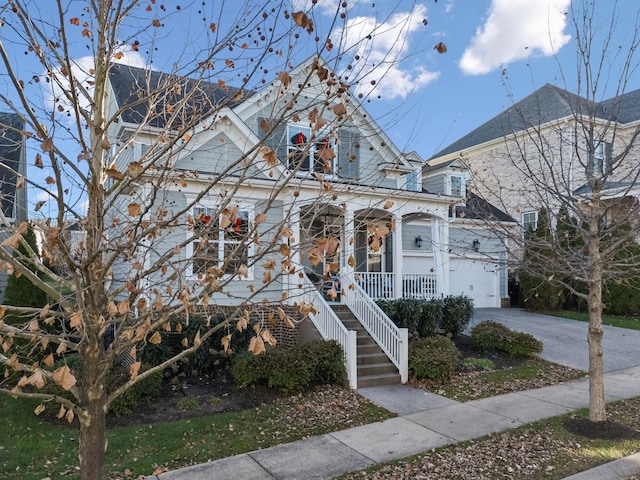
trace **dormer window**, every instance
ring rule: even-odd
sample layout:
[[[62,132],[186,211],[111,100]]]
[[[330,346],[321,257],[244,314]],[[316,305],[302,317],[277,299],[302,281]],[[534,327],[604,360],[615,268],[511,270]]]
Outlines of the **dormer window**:
[[[449,194],[452,196],[461,197],[465,197],[466,193],[466,185],[462,176],[460,175],[451,175],[449,178],[449,187],[450,189]]]
[[[414,171],[407,173],[405,182],[406,180],[405,186],[406,190],[411,191],[420,191],[420,184],[419,180],[420,176],[418,171]]]

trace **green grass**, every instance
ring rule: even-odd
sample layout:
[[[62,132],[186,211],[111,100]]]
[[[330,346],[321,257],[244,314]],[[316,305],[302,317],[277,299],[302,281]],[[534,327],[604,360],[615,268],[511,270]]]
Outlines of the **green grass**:
[[[604,325],[636,330],[640,330],[640,318],[636,317],[628,317],[607,315],[603,315],[602,320]],[[563,310],[561,311],[557,311],[549,312],[548,315],[569,319],[588,322],[588,313]]]
[[[297,404],[274,405],[259,408],[181,421],[113,428],[108,433],[107,471],[120,473],[120,478],[132,478],[149,475],[159,466],[171,469],[268,447],[353,426],[338,424],[326,426],[315,422],[308,425],[300,425],[293,421],[287,422],[281,418],[291,418],[290,410],[297,408]],[[78,434],[76,429],[67,425],[53,424],[33,414],[37,402],[0,395],[0,414],[3,419],[0,425],[0,480],[40,480],[46,477],[72,479],[78,478],[77,465],[77,450]],[[358,413],[361,424],[374,422],[395,416],[388,411],[366,402]],[[57,410],[52,404],[46,408]]]

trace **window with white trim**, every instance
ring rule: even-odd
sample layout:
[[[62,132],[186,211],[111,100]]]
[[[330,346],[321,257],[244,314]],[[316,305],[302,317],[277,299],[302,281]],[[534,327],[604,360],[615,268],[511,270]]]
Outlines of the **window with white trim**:
[[[293,124],[289,124],[287,135],[288,140],[287,147],[287,164],[288,168],[301,175],[306,175],[313,172],[324,174],[331,174],[335,173],[336,165],[336,145],[335,138],[331,135],[316,135],[315,139],[311,142],[311,128]]]
[[[462,176],[460,175],[451,175],[449,184],[450,188],[449,194],[452,196],[461,197],[465,197],[466,193],[466,185]]]
[[[406,181],[405,186],[406,184],[406,190],[411,191],[420,191],[419,178],[419,172],[417,171],[411,171],[413,172],[409,172],[406,176]]]
[[[194,208],[195,233],[198,237],[193,243],[192,266],[192,274],[197,275],[204,275],[210,267],[218,267],[226,274],[235,274],[242,265],[248,265],[253,252],[253,243],[249,236],[250,226],[252,222],[253,212],[251,208],[239,207],[229,208],[218,215],[218,210],[207,207],[199,206]]]
[[[612,142],[597,141],[590,149],[590,164],[589,166],[593,174],[603,174],[611,163],[612,151]]]
[[[532,211],[530,212],[524,212],[522,215],[522,223],[525,234],[535,231],[537,227],[538,213],[537,211]]]

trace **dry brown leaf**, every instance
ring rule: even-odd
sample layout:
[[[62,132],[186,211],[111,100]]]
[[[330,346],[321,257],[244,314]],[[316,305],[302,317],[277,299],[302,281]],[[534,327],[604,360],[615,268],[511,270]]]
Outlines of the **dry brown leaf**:
[[[254,355],[258,355],[265,352],[266,351],[263,340],[261,338],[257,337],[252,337],[249,344],[248,351],[252,352]]]
[[[75,328],[80,329],[82,326],[83,321],[82,316],[79,312],[73,312],[70,317],[70,324],[71,328]]]
[[[291,77],[288,72],[283,71],[279,73],[277,77],[285,88],[287,88],[291,82]]]
[[[138,162],[130,162],[128,166],[127,171],[130,177],[135,178],[139,177],[143,172],[144,170],[143,166]]]
[[[128,214],[131,216],[138,216],[142,213],[140,205],[137,203],[132,203],[128,205]]]
[[[109,169],[105,169],[105,173],[108,177],[116,180],[120,180],[124,179],[124,174],[116,169],[114,168],[107,168]]]
[[[44,152],[53,152],[54,148],[53,142],[52,138],[48,137],[42,142],[41,146],[41,150]]]
[[[160,344],[162,340],[161,337],[160,333],[157,331],[150,337],[149,342],[149,343],[154,344]]]
[[[434,47],[434,48],[439,54],[443,54],[447,52],[447,48],[445,44],[442,42],[438,42]]]
[[[62,366],[52,372],[52,376],[53,380],[65,390],[68,390],[73,387],[76,383],[76,379],[67,365]]]
[[[230,343],[232,336],[230,333],[229,335],[223,336],[221,340],[221,343],[223,347],[225,353],[230,353]]]
[[[44,404],[40,404],[35,408],[34,412],[37,416],[41,414],[45,409],[46,408]]]
[[[130,376],[130,380],[135,380],[137,377],[141,366],[141,362],[137,361],[130,365],[129,370]]]

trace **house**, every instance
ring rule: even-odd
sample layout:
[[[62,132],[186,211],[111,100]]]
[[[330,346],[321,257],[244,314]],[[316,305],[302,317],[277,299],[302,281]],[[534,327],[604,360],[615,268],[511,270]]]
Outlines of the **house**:
[[[587,199],[594,186],[602,192],[603,198],[616,199],[614,211],[620,206],[622,196],[637,206],[638,192],[636,186],[638,148],[636,138],[640,116],[640,89],[598,103],[549,84],[547,84],[434,155],[428,162],[428,169],[451,169],[451,190],[466,180],[476,194],[503,210],[518,222],[523,231],[536,228],[540,207],[556,211],[560,206],[542,197],[546,182],[554,178],[554,188],[570,202]]]
[[[175,130],[174,139],[190,139],[183,147],[174,149],[158,140],[173,110],[166,105],[180,102],[191,81],[187,79],[153,105],[140,103],[140,90],[157,91],[166,74],[113,64],[110,77],[111,112],[121,112],[119,121],[108,131],[113,151],[113,171],[125,172],[131,164],[144,165],[148,156],[159,150],[179,179],[158,188],[152,172],[140,176],[139,187],[127,192],[127,198],[136,198],[142,205],[147,197],[162,199],[162,209],[179,212],[185,220],[163,238],[150,238],[135,248],[129,261],[114,270],[114,284],[130,281],[134,263],[151,265],[168,252],[179,250],[181,263],[172,282],[194,289],[210,270],[234,279],[213,297],[217,305],[243,303],[252,291],[260,289],[259,304],[313,305],[305,311],[323,337],[338,340],[345,350],[350,386],[363,386],[364,366],[357,366],[356,331],[347,329],[333,307],[341,303],[395,365],[395,376],[404,382],[407,378],[407,331],[396,328],[375,303],[376,298],[430,298],[467,292],[479,306],[499,306],[506,289],[496,271],[503,271],[504,247],[496,236],[475,224],[473,240],[461,228],[466,220],[450,216],[452,206],[464,201],[454,192],[424,190],[423,161],[417,153],[402,153],[321,60],[313,57],[258,91],[242,91],[213,84],[199,84],[199,104],[216,106],[213,114],[187,132]],[[469,288],[463,270],[473,265],[484,279],[482,292]],[[140,289],[156,293],[167,280],[160,275],[145,278]],[[490,262],[478,254],[479,245],[491,245],[500,258]],[[275,275],[272,259],[283,265],[283,274]],[[216,231],[198,239],[199,228]],[[118,224],[114,221],[113,238],[118,238]],[[126,211],[126,206],[116,204],[115,210]],[[163,114],[148,114],[154,108]]]
[[[15,225],[27,220],[27,209],[26,188],[17,188],[17,182],[18,174],[26,178],[26,152],[23,119],[16,113],[0,113],[0,166],[0,207],[3,215],[0,221],[0,233],[7,224]],[[3,269],[0,273],[0,297],[4,294],[7,281],[7,272]]]

